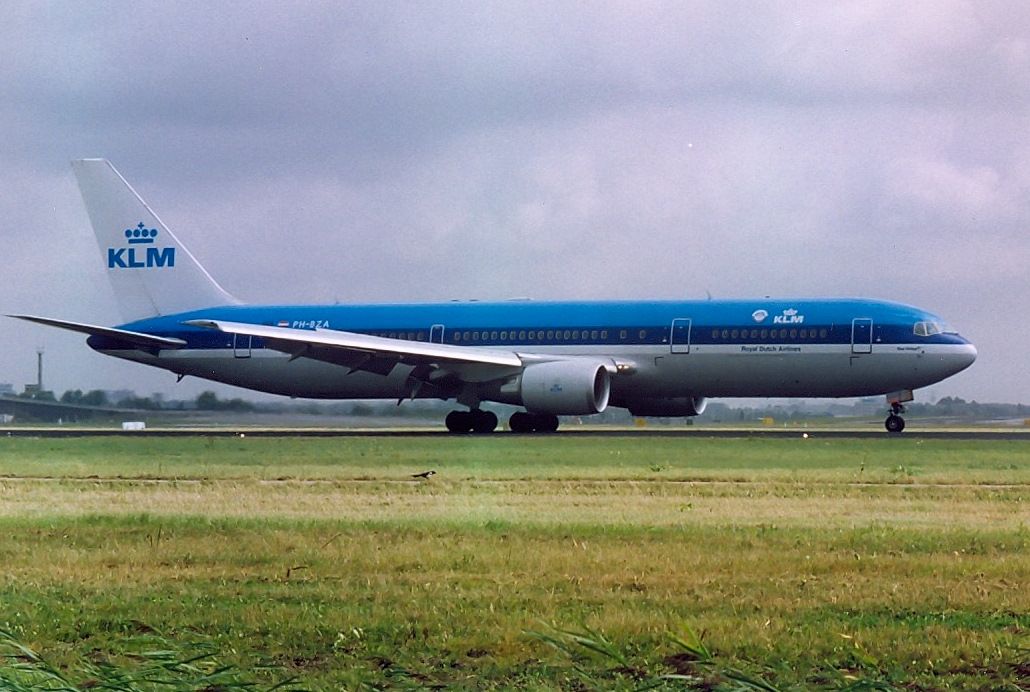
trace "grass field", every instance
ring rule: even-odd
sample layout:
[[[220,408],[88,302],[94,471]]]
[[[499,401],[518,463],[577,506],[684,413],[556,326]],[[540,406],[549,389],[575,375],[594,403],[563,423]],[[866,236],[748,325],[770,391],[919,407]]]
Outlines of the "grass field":
[[[0,439],[0,628],[11,637],[0,649],[12,653],[0,683],[28,679],[26,645],[81,687],[109,663],[121,671],[146,668],[156,647],[184,658],[198,651],[197,676],[231,665],[231,674],[266,686],[288,679],[301,688],[416,687],[630,689],[653,683],[668,688],[757,685],[781,688],[1029,689],[1030,683],[1030,444],[1025,442],[805,439],[684,439],[639,437],[218,438]],[[435,468],[430,481],[414,481],[409,474]]]

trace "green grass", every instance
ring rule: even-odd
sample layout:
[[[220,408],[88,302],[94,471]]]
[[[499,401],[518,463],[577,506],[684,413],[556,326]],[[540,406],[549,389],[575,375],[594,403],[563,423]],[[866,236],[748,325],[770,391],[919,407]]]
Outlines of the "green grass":
[[[157,638],[175,663],[198,651],[207,656],[196,675],[224,670],[226,678],[267,687],[286,680],[306,689],[377,687],[539,688],[738,687],[906,689],[977,688],[1018,689],[1030,685],[1030,510],[1030,448],[1019,442],[744,440],[605,438],[441,438],[250,439],[0,439],[0,628],[80,686],[97,675],[98,660],[127,678],[154,662],[140,657],[142,643]],[[431,482],[411,482],[407,474],[430,468],[440,472]]]
[[[0,475],[57,477],[210,478],[404,479],[409,473],[433,468],[455,478],[498,479],[724,479],[733,480],[814,479],[896,481],[912,478],[934,482],[977,483],[1029,483],[1030,475],[1025,441],[982,441],[895,439],[872,440],[803,438],[790,439],[641,438],[637,437],[525,437],[497,435],[490,437],[441,437],[273,438],[240,437],[30,439],[18,437],[0,438]]]

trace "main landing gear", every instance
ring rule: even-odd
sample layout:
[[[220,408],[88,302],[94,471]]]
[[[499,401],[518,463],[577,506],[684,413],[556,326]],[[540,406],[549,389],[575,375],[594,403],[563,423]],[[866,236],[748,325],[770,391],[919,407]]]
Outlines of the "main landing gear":
[[[891,402],[891,411],[885,421],[885,428],[890,433],[901,433],[905,427],[905,422],[903,418],[900,414],[905,412],[904,406],[899,402]]]
[[[496,429],[498,422],[497,416],[492,412],[479,409],[472,409],[468,411],[452,411],[446,416],[445,423],[448,431],[454,433],[490,433]]]
[[[525,412],[515,412],[509,419],[509,427],[512,432],[517,433],[544,432],[548,433],[557,431],[559,424],[559,420],[556,415],[544,414],[532,414]]]
[[[472,433],[483,434],[492,432],[496,429],[498,422],[497,416],[492,412],[479,409],[472,409],[468,411],[453,410],[446,416],[445,423],[448,431],[454,433]],[[539,432],[544,433],[555,432],[559,426],[558,416],[546,414],[532,414],[525,412],[515,412],[509,419],[509,429],[515,433],[524,433]]]

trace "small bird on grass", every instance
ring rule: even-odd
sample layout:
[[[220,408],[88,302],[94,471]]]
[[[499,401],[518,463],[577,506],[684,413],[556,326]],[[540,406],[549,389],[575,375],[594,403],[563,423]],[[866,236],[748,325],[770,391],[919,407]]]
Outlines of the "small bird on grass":
[[[411,474],[411,478],[422,479],[428,479],[432,476],[436,474],[436,470],[429,470],[424,472],[415,474]]]

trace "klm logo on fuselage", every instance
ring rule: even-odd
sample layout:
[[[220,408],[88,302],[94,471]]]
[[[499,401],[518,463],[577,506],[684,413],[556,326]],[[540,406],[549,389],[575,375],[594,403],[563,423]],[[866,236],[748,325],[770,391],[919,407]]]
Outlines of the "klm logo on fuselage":
[[[800,315],[796,309],[791,308],[789,309],[785,309],[781,315],[777,315],[773,317],[773,324],[800,324],[804,323],[804,315]]]
[[[109,269],[124,268],[152,268],[175,267],[175,247],[158,248],[153,246],[160,231],[154,228],[148,229],[141,221],[136,228],[126,229],[124,233],[128,247],[116,248],[108,248],[107,261]]]

